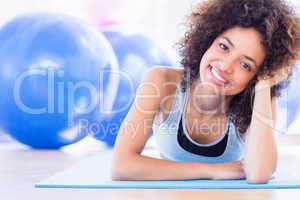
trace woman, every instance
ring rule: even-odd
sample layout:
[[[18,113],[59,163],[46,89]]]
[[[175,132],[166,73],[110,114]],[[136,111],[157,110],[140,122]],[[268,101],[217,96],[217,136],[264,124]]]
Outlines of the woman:
[[[180,45],[183,68],[155,68],[148,73],[140,87],[133,105],[121,127],[114,150],[114,158],[112,170],[112,180],[168,180],[209,178],[210,179],[245,179],[250,183],[267,183],[276,169],[277,159],[277,151],[273,130],[275,118],[275,99],[281,88],[278,83],[287,79],[292,67],[298,56],[300,27],[298,19],[290,7],[281,0],[207,0],[198,5],[188,20],[189,28]],[[151,127],[163,159],[156,159],[141,155],[144,146],[149,136]]]

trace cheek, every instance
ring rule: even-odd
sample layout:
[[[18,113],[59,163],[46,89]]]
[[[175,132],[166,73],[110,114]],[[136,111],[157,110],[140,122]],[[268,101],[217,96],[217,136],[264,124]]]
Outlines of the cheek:
[[[240,76],[236,78],[234,83],[235,83],[231,88],[227,88],[229,89],[225,92],[229,95],[235,95],[241,92],[246,89],[248,85],[252,78],[252,75],[251,77],[247,76]]]
[[[202,80],[204,80],[204,75],[205,77],[204,73],[205,74],[210,61],[216,59],[217,55],[212,53],[211,49],[208,49],[204,54],[202,57],[202,58],[199,65],[200,78]]]
[[[202,72],[207,64],[208,60],[207,62],[208,59],[205,54],[204,54],[200,62],[199,67],[199,71]]]

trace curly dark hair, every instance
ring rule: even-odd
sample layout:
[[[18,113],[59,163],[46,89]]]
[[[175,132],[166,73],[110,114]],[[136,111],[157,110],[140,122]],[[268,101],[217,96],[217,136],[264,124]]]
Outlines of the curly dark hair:
[[[257,77],[273,77],[276,70],[286,68],[291,76],[293,66],[299,57],[300,43],[300,21],[292,7],[288,5],[282,0],[202,0],[201,3],[197,4],[191,15],[187,19],[187,31],[182,39],[179,43],[179,51],[182,58],[181,63],[184,68],[181,86],[183,90],[191,86],[194,81],[199,77],[199,65],[203,55],[217,37],[228,29],[235,27],[250,28],[255,28],[261,35],[263,44],[266,51],[266,56],[264,61],[254,78],[251,80],[245,90],[233,97],[226,113],[231,119],[238,129],[240,133],[245,133],[251,122],[254,95],[254,87],[257,81]],[[284,84],[279,84],[271,88],[271,97],[280,95],[280,90],[288,85],[289,81]]]

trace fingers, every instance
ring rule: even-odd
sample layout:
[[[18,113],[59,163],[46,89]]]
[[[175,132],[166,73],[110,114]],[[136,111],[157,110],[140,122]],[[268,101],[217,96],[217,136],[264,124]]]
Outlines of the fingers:
[[[292,71],[292,68],[290,67],[283,67],[279,69],[274,72],[273,71],[273,76],[271,77],[267,75],[263,75],[258,77],[258,81],[269,81],[271,85],[272,86],[277,84],[283,81],[287,80]]]
[[[282,68],[275,73],[274,78],[274,83],[276,84],[282,81],[287,80],[288,77],[291,72],[290,68],[289,67],[286,67]]]
[[[243,164],[243,160],[239,161],[236,161],[228,163],[218,164],[216,164],[220,166],[218,166],[218,170],[216,170],[215,178],[213,179],[243,179],[246,177],[245,174]]]
[[[243,160],[239,161],[237,161],[232,165],[234,165],[233,167],[232,174],[230,175],[232,179],[240,179],[245,178],[245,174],[243,164]]]

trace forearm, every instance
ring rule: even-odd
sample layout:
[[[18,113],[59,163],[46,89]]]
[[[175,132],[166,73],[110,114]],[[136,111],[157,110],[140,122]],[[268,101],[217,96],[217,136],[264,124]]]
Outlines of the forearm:
[[[269,180],[276,168],[277,162],[277,150],[275,138],[273,132],[274,122],[272,118],[271,95],[270,87],[267,83],[263,83],[256,87],[251,123],[246,138],[245,154],[244,161],[244,167],[247,179],[251,182],[266,182]]]
[[[211,172],[209,169],[209,164],[204,163],[188,162],[178,162],[158,159],[140,155],[136,155],[126,158],[126,164],[122,161],[114,161],[112,172],[112,179],[115,180],[175,180],[190,179],[211,178],[210,174]]]

